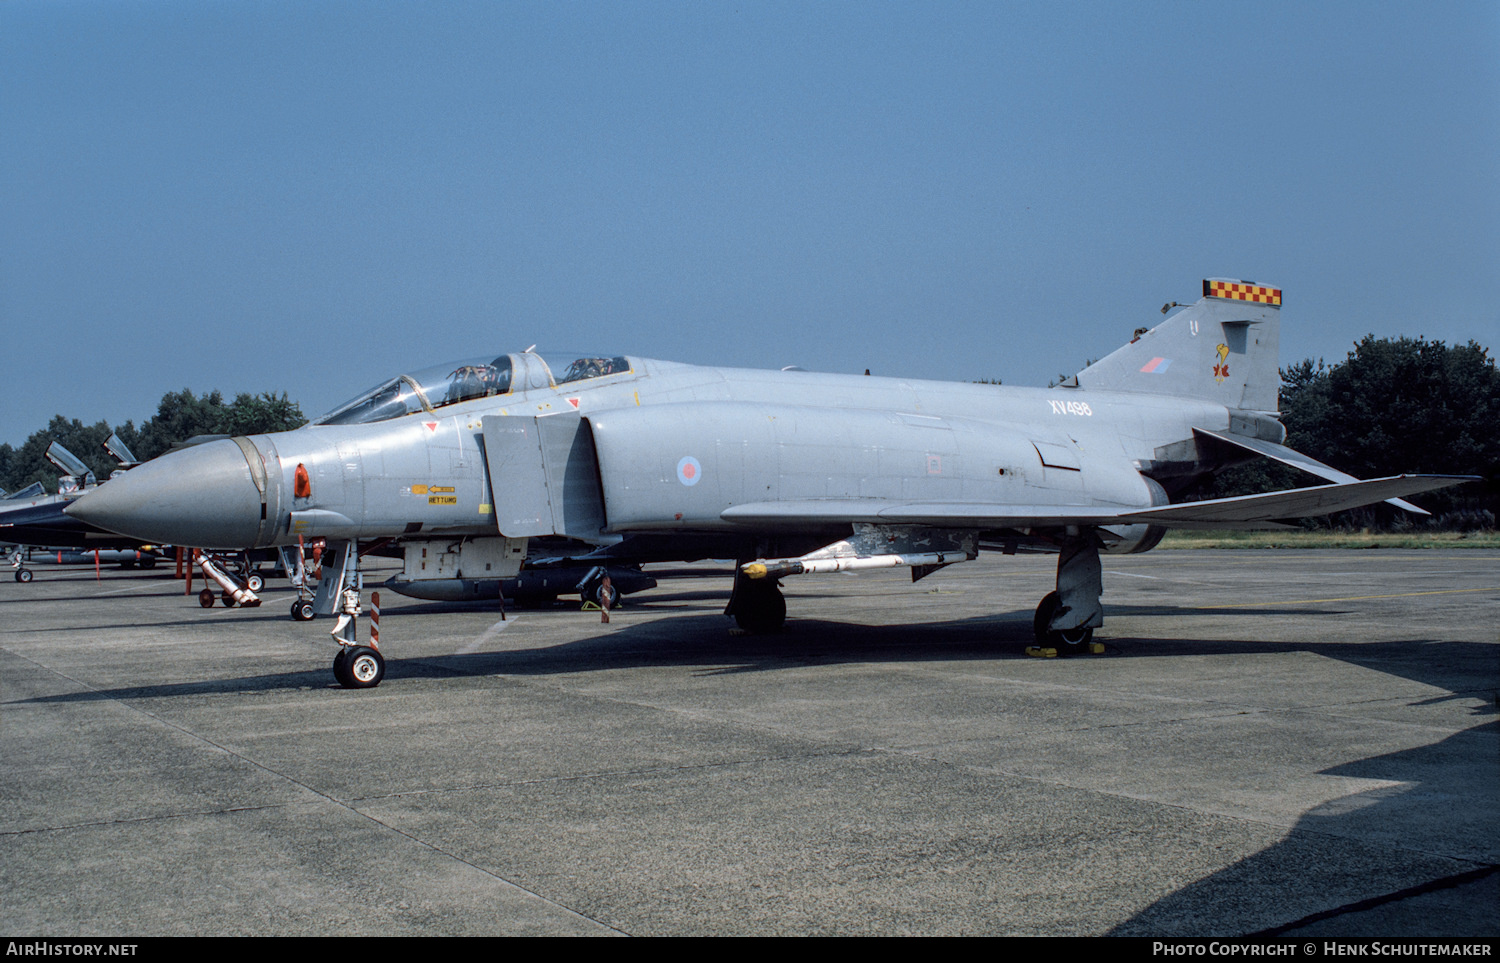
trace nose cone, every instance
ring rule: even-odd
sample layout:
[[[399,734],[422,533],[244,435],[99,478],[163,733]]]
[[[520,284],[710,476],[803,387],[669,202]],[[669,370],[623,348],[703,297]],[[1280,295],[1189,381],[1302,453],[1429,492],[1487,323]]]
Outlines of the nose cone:
[[[255,546],[261,519],[263,503],[244,453],[232,440],[210,442],[168,454],[137,467],[82,496],[67,507],[67,514],[97,527],[149,542],[204,548],[243,548]]]

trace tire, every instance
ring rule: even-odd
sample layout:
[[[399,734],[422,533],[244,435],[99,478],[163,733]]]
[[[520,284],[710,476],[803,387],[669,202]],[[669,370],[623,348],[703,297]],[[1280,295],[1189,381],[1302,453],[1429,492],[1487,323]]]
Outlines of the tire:
[[[15,574],[16,581],[23,583],[30,583],[34,577],[34,573],[29,570],[23,569],[19,569]]]
[[[768,634],[780,631],[785,626],[786,612],[786,601],[778,586],[773,582],[767,586],[754,588],[745,593],[736,605],[734,617],[738,626],[748,634]]]
[[[142,569],[151,569],[155,567],[157,559],[153,556],[147,556],[139,559],[139,567]]]
[[[223,604],[226,608],[232,608],[236,604],[234,596],[227,590],[222,590],[220,597]]]
[[[314,617],[313,605],[311,601],[303,599],[293,600],[291,608],[291,617],[297,621],[311,621]]]
[[[214,604],[216,600],[214,594],[210,589],[204,588],[198,593],[199,605],[205,608],[211,608]]]
[[[379,685],[383,678],[385,670],[385,660],[377,650],[360,645],[348,653],[345,670],[349,681],[343,683],[345,687],[358,689],[373,688]]]
[[[1038,605],[1033,622],[1034,637],[1039,645],[1056,649],[1059,655],[1081,654],[1088,651],[1093,635],[1093,628],[1079,628],[1057,631],[1047,629],[1061,602],[1056,591],[1046,594]]]
[[[1038,605],[1034,615],[1033,626],[1034,638],[1038,644],[1047,644],[1049,635],[1048,626],[1060,603],[1058,592],[1054,591],[1044,596]]]
[[[343,688],[353,688],[355,683],[349,674],[348,659],[350,647],[340,646],[333,662],[333,673],[336,680]]]
[[[246,586],[250,592],[259,593],[264,587],[264,578],[259,572],[253,572],[246,578]]]
[[[1068,655],[1081,654],[1088,652],[1093,635],[1093,628],[1076,628],[1070,630],[1066,630],[1049,633],[1048,644],[1057,650],[1060,655]]]

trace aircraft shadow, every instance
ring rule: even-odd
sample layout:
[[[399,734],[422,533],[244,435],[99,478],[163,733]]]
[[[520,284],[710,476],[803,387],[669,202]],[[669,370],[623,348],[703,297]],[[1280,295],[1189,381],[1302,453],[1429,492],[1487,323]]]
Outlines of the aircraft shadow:
[[[684,614],[632,625],[616,623],[600,633],[557,644],[466,653],[401,657],[399,640],[388,639],[386,686],[404,679],[502,675],[539,676],[650,667],[699,667],[705,676],[782,671],[794,667],[853,663],[876,664],[945,661],[958,662],[1030,659],[1025,650],[1033,644],[1029,610],[934,623],[889,625],[862,625],[813,619],[791,619],[782,633],[756,636],[736,632],[732,621],[719,614]],[[1489,646],[1433,639],[1413,639],[1359,644],[1177,638],[1106,637],[1104,655],[1079,656],[1074,659],[1199,657],[1305,652],[1352,663],[1449,691],[1440,699],[1479,696],[1493,702],[1494,694],[1461,688],[1476,678],[1493,678],[1500,667],[1500,656]],[[331,676],[331,647],[309,670],[194,682],[102,689],[7,703],[88,701],[201,695],[206,693],[337,687]],[[239,613],[181,621],[194,624],[222,624],[288,617],[274,609],[254,616]],[[430,603],[448,612],[471,608],[495,611],[487,603]],[[1168,607],[1143,610],[1156,615],[1183,611]],[[141,628],[140,622],[92,628]],[[81,631],[77,626],[37,631]],[[414,613],[428,606],[405,607],[402,613]]]
[[[1266,938],[1289,935],[1397,936],[1401,935],[1467,937],[1493,931],[1500,916],[1494,899],[1500,891],[1500,866],[1494,861],[1494,826],[1461,805],[1478,793],[1471,768],[1462,762],[1489,756],[1500,723],[1489,721],[1427,745],[1331,767],[1323,774],[1393,781],[1402,785],[1354,793],[1307,810],[1282,841],[1174,892],[1109,931],[1108,936],[1245,936]],[[1441,840],[1414,839],[1424,821],[1412,813],[1429,810],[1438,799],[1455,809]],[[1403,900],[1446,889],[1439,913],[1426,903],[1401,908]],[[1267,927],[1267,909],[1274,906],[1288,917]],[[1494,715],[1494,702],[1475,713]],[[1330,840],[1353,840],[1362,845],[1330,844]],[[1413,886],[1412,877],[1426,878]]]

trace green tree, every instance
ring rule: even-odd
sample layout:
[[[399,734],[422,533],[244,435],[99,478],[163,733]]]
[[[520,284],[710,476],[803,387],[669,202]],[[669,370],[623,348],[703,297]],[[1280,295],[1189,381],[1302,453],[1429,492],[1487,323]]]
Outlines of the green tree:
[[[200,397],[185,387],[181,392],[170,392],[163,396],[156,415],[141,426],[138,435],[138,447],[133,446],[138,458],[149,460],[171,449],[173,445],[199,435],[247,435],[295,429],[307,422],[299,406],[285,395],[240,393],[231,404],[226,404],[221,393],[216,390]]]
[[[223,432],[233,435],[249,435],[291,430],[306,424],[308,419],[304,416],[298,404],[290,401],[285,393],[278,396],[271,393],[256,395],[241,392],[227,409],[222,427]]]

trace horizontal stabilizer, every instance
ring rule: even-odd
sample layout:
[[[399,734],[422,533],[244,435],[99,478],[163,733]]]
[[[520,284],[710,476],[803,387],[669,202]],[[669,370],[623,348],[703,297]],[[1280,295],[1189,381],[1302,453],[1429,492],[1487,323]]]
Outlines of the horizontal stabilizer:
[[[1358,480],[1353,476],[1333,468],[1291,448],[1265,440],[1227,433],[1195,428],[1195,434],[1209,437],[1306,472],[1331,482],[1344,483]],[[1385,499],[1388,504],[1419,515],[1430,515],[1427,511],[1399,498]]]
[[[1124,513],[1122,518],[1135,522],[1145,522],[1176,527],[1235,527],[1243,524],[1322,515],[1346,510],[1405,495],[1410,495],[1476,480],[1477,476],[1429,475],[1400,475],[1386,478],[1339,483],[1323,486],[1170,505]]]

